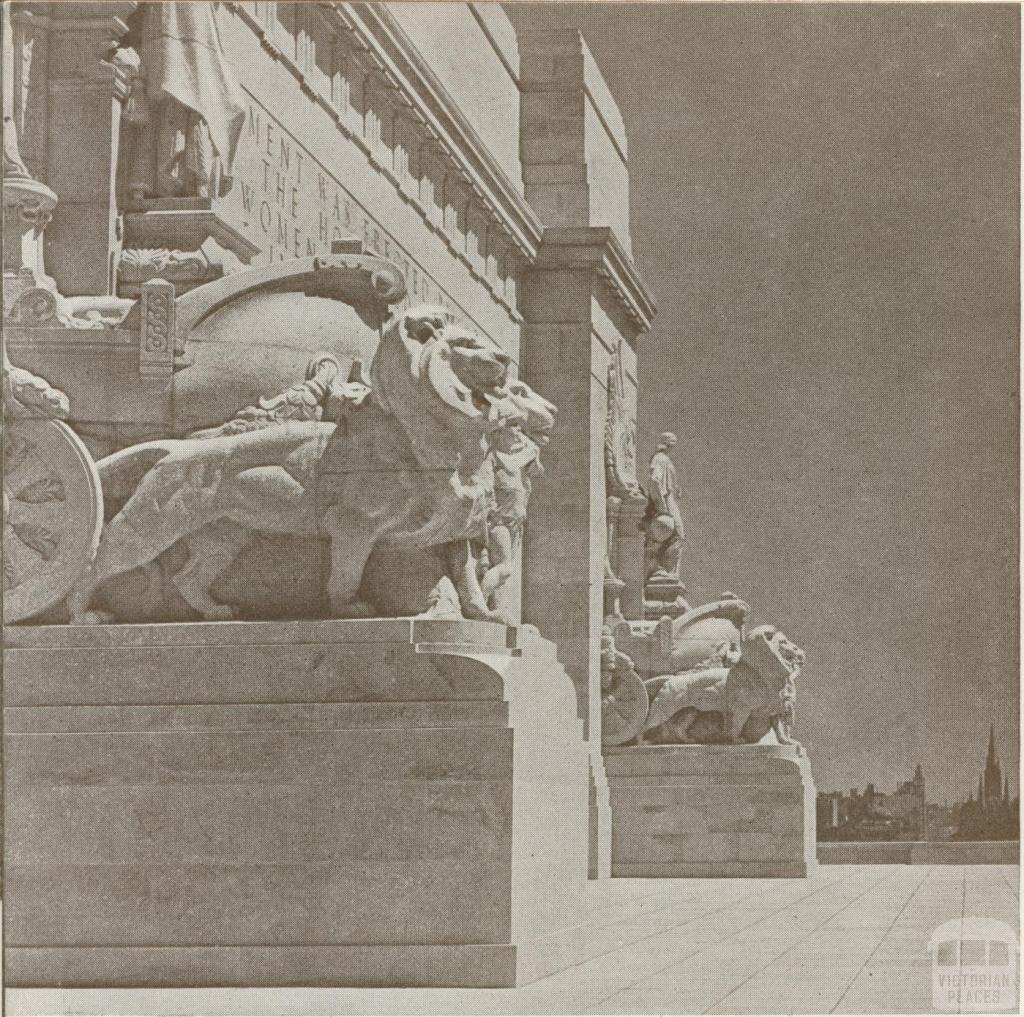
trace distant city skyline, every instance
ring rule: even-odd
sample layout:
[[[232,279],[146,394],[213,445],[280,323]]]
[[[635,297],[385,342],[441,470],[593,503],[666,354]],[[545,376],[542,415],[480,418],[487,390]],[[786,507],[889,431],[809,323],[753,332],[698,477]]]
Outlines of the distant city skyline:
[[[862,787],[827,791],[819,789],[817,796],[817,829],[819,840],[855,842],[881,841],[956,841],[1019,840],[1019,799],[1012,794],[1008,777],[1002,769],[993,723],[990,727],[982,765],[977,770],[976,792],[951,802],[945,796],[941,804],[928,794],[927,778],[920,764],[916,764],[911,779],[899,780],[893,790],[870,781]]]
[[[976,759],[966,759],[962,783],[964,790],[962,794],[946,794],[938,799],[930,794],[926,796],[929,804],[957,804],[977,799],[979,780],[989,764],[989,748]],[[833,786],[825,787],[819,781],[816,786],[819,794],[845,794],[854,791],[861,792],[871,784],[878,793],[890,793],[911,778],[903,773],[895,773],[881,780],[865,780],[847,787]],[[999,751],[998,730],[993,722],[990,726],[990,733],[994,738],[995,756],[1000,768],[1000,782],[1005,783],[1011,799],[1019,796],[1019,781],[1016,774],[1012,774],[1002,766],[1003,755]],[[914,764],[913,768],[920,768],[927,784],[927,773],[920,764]]]

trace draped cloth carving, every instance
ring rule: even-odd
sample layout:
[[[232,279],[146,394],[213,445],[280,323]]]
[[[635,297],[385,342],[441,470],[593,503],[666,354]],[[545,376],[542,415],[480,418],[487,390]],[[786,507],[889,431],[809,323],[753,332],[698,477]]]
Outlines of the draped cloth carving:
[[[143,5],[140,51],[137,55],[138,73],[126,111],[128,122],[141,130],[142,135],[131,171],[130,189],[135,197],[187,197],[214,198],[227,194],[232,184],[233,165],[245,118],[244,98],[222,45],[217,25],[218,3],[165,2]]]

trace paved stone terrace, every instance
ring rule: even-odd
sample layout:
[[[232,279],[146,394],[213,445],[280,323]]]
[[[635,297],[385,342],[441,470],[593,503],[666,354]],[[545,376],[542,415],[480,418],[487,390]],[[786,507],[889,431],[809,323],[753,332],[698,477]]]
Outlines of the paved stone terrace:
[[[823,866],[807,880],[678,880],[620,879],[590,884],[589,921],[552,945],[564,966],[558,973],[516,990],[208,990],[92,991],[8,990],[7,1014],[174,1015],[265,1015],[488,1014],[932,1013],[928,939],[935,928],[948,919],[973,916],[1001,920],[1017,929],[1019,913],[1019,870],[1009,866]]]

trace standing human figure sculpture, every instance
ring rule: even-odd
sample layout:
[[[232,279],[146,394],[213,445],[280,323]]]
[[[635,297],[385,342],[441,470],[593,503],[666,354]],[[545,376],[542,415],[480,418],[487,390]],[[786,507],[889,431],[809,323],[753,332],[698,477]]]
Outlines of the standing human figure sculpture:
[[[114,62],[123,66],[132,85],[126,112],[126,129],[136,131],[128,188],[134,200],[151,197],[193,197],[212,199],[225,195],[231,187],[234,160],[245,119],[245,101],[219,37],[216,3],[163,2],[142,5],[139,52],[127,49],[114,54]]]
[[[650,461],[650,484],[648,492],[648,504],[645,520],[646,534],[646,581],[660,586],[681,585],[680,569],[683,546],[684,529],[680,505],[681,496],[675,466],[669,453],[678,442],[673,432],[664,432],[659,437],[656,451]]]

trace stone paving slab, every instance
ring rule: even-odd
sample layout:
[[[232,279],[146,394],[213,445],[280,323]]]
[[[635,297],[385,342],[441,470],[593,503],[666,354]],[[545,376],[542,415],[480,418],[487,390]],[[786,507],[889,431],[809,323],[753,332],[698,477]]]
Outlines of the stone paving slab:
[[[807,879],[691,880],[619,879],[589,884],[587,922],[551,940],[564,966],[554,974],[521,989],[485,990],[342,989],[218,990],[7,990],[7,1014],[23,1017],[50,1015],[193,1015],[199,1017],[326,1017],[330,1015],[679,1014],[702,1013],[735,1014],[932,1013],[928,940],[933,930],[948,919],[972,916],[1001,920],[1019,929],[1019,873],[1014,866],[828,866]]]

